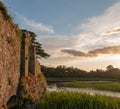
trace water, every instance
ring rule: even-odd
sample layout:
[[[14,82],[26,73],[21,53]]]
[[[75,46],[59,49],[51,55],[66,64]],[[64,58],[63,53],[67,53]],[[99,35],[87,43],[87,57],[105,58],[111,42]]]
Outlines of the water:
[[[109,96],[114,97],[120,97],[120,92],[116,92],[108,91],[99,90],[87,88],[76,88],[62,87],[58,87],[55,85],[51,86],[47,86],[49,87],[47,88],[49,92],[69,92],[67,91],[71,92],[75,92],[86,93],[91,95],[95,95],[96,94]]]

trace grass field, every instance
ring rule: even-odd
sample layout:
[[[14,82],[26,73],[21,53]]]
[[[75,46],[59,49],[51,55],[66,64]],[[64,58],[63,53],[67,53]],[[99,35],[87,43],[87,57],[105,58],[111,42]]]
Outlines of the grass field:
[[[109,97],[105,96],[97,95],[94,96],[86,94],[79,93],[75,92],[74,93],[72,92],[53,92],[49,93],[46,93],[43,98],[39,103],[37,106],[37,109],[120,109],[120,99],[118,98]]]
[[[81,88],[89,88],[101,90],[112,91],[116,92],[120,92],[120,82],[89,82],[85,81],[87,82],[66,82],[62,83],[62,86],[67,87]]]

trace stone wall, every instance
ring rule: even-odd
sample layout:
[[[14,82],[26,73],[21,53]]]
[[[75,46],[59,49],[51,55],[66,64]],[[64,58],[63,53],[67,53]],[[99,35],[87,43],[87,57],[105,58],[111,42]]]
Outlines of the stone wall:
[[[7,20],[4,16],[3,12],[0,9],[0,108],[5,107],[4,104],[6,104],[9,98],[14,95],[16,94],[16,92],[19,80],[20,72],[20,47],[19,30],[12,22],[12,21]]]
[[[25,30],[22,30],[22,37],[21,44],[22,42],[21,49],[21,76],[23,76],[27,77],[28,75],[28,73],[30,73],[36,76],[41,73],[40,63],[37,59],[36,54],[36,46],[32,44],[32,35],[29,31]]]
[[[28,32],[24,30],[22,30],[21,43],[21,60],[20,58],[21,62],[20,68],[21,76],[23,76],[27,77],[29,72],[29,56],[30,58],[29,48],[31,44],[31,38],[29,32]]]
[[[31,37],[29,31],[24,31],[24,32],[19,29],[18,26],[13,23],[12,20],[7,13],[7,11],[1,2],[0,3],[0,109],[6,109],[6,103],[8,108],[8,109],[12,109],[15,106],[20,104],[20,106],[27,105],[25,104],[24,103],[24,95],[29,98],[30,95],[31,99],[31,101],[33,101],[34,105],[36,101],[38,102],[40,98],[43,94],[46,89],[46,82],[44,77],[41,72],[40,67],[40,65],[37,59],[36,58],[36,54],[35,47],[33,46],[31,46]],[[27,96],[23,93],[21,93],[27,90]],[[23,107],[20,107],[20,109],[23,109]],[[20,101],[19,103],[19,99],[20,97]],[[36,97],[36,99],[33,98]],[[16,105],[15,103],[16,101]]]
[[[35,75],[37,76],[41,75],[42,71],[41,73],[41,67],[40,63],[38,59],[36,59],[35,62]]]
[[[35,57],[36,53],[36,49],[35,46],[31,45],[29,48],[29,53],[30,51],[29,56],[29,73],[33,74],[34,76],[35,74],[35,63],[36,55]]]

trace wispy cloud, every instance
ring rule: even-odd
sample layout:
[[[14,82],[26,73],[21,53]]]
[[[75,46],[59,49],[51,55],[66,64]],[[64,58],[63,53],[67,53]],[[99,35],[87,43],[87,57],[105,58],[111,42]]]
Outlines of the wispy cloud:
[[[69,36],[65,35],[58,35],[54,34],[56,35],[46,35],[48,36],[44,35],[46,36],[39,38],[41,39],[37,39],[43,44],[43,46],[47,51],[54,52],[59,51],[63,48],[72,48],[75,44],[76,46],[76,37]]]
[[[49,26],[39,22],[37,22],[33,20],[29,19],[26,17],[22,15],[18,14],[16,14],[19,19],[20,19],[22,24],[26,27],[26,26],[34,31],[34,30],[37,31],[38,31],[51,34],[55,33],[55,32],[52,26]]]
[[[114,4],[103,12],[101,15],[92,17],[87,20],[89,21],[82,23],[84,24],[80,24],[78,28],[76,26],[77,33],[69,35],[60,35],[54,34],[56,35],[51,37],[49,36],[39,40],[42,42],[43,46],[51,55],[51,57],[47,60],[42,61],[42,63],[53,64],[56,66],[57,65],[62,64],[71,66],[71,65],[80,67],[80,66],[86,69],[89,65],[90,68],[89,69],[96,67],[96,68],[104,64],[104,66],[106,66],[111,62],[115,63],[114,64],[118,63],[117,65],[119,65],[119,58],[120,59],[118,54],[120,54],[120,46],[116,46],[116,45],[120,45],[120,35],[119,31],[120,23],[120,2]],[[105,55],[103,58],[102,55]],[[112,55],[107,55],[110,54]]]
[[[25,24],[37,30],[39,30],[43,32],[54,33],[55,33],[52,27],[51,26],[47,26],[41,23],[36,22],[32,20],[28,20],[28,19],[24,17],[24,20]]]
[[[43,45],[46,49],[51,55],[52,57],[53,53],[55,56],[62,57],[66,55],[61,55],[61,50],[65,52],[66,52],[67,49],[70,52],[76,51],[74,53],[74,55],[85,55],[89,57],[90,57],[89,55],[85,53],[86,52],[91,50],[91,49],[102,48],[106,48],[106,47],[119,45],[120,41],[120,21],[120,13],[119,15],[120,9],[120,2],[114,4],[103,12],[104,13],[98,16],[95,16],[91,18],[89,18],[87,22],[79,25],[78,29],[77,27],[78,32],[75,35],[74,33],[70,35],[57,35],[53,37],[44,38],[39,41],[42,41]],[[81,51],[81,52],[79,51],[80,49]],[[86,51],[84,52],[82,51]],[[94,55],[93,57],[95,57]]]
[[[98,16],[94,16],[94,17],[88,19],[88,22],[84,23],[79,26],[79,29],[80,33],[79,31],[77,35],[79,38],[78,42],[77,40],[77,46],[79,50],[79,47],[83,49],[94,49],[96,47],[103,47],[111,45],[118,45],[120,41],[119,34],[120,36],[120,19],[119,21],[120,17],[120,13],[119,15],[120,9],[120,2],[119,2],[106,9],[104,13]],[[104,37],[107,35],[109,35],[109,37]]]
[[[106,35],[111,35],[115,34],[120,33],[120,27],[118,28],[116,28],[106,31],[103,33],[101,34],[105,36]]]
[[[102,54],[120,54],[120,46],[109,46],[107,47],[101,48],[90,50],[86,53],[82,51],[80,51],[69,49],[65,49],[61,50],[61,52],[66,53],[73,56],[78,57],[96,57]]]
[[[89,56],[85,53],[81,51],[74,50],[70,49],[65,49],[61,50],[61,52],[66,53],[73,56],[82,57],[87,57]]]
[[[92,17],[93,18],[89,18],[88,21],[81,24],[79,26],[76,30],[78,30],[78,31],[75,35],[74,33],[70,35],[57,35],[50,37],[42,39],[40,39],[40,40],[48,52],[49,50],[49,54],[51,54],[51,57],[46,60],[42,60],[42,63],[46,65],[50,65],[53,64],[53,66],[61,65],[62,64],[68,66],[75,66],[81,68],[90,70],[93,69],[100,68],[104,68],[111,63],[119,67],[120,65],[120,61],[119,63],[120,57],[120,46],[116,46],[116,45],[120,45],[120,35],[119,31],[120,23],[120,2],[114,4],[104,11],[101,15]]]

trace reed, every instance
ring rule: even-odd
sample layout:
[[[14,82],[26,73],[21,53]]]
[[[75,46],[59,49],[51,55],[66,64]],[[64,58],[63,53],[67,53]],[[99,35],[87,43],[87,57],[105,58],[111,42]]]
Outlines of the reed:
[[[41,99],[37,106],[37,109],[120,109],[120,99],[118,98],[111,97],[99,95],[94,95],[94,96],[87,94],[80,93],[74,92],[53,92],[49,93],[46,93],[43,98],[42,101]]]

